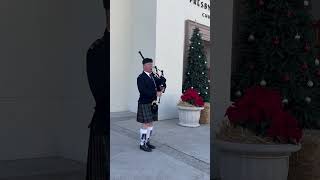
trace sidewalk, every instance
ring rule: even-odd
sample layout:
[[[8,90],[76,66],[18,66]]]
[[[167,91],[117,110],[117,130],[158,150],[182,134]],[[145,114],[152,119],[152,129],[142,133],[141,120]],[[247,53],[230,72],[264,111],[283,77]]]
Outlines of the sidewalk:
[[[154,130],[151,142],[157,147],[153,152],[144,152],[139,149],[139,134],[140,124],[136,122],[134,113],[122,112],[124,113],[111,113],[111,133],[110,154],[111,158],[110,165],[111,180],[209,180],[210,174],[210,129],[208,125],[203,125],[197,128],[192,128],[182,127],[177,125],[177,119],[159,121],[154,123]]]

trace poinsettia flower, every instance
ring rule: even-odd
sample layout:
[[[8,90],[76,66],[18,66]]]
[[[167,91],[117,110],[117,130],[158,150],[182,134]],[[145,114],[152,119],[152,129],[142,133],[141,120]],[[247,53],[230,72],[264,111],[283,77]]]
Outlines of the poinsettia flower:
[[[198,96],[200,97],[196,98],[195,103],[197,106],[204,106],[204,102],[202,98],[203,97]]]
[[[270,127],[268,130],[268,135],[272,137],[286,137],[287,132],[285,120],[284,112],[283,111],[279,111],[273,116]]]
[[[290,138],[295,139],[298,143],[301,140],[302,136],[302,130],[299,126],[299,124],[298,122],[293,115],[287,112],[283,112],[286,114],[284,114],[284,118],[286,122],[287,132],[287,137]]]
[[[199,106],[200,107],[204,106],[204,102],[201,96],[199,96],[199,92],[195,89],[194,88],[190,88],[186,90],[181,97],[181,100],[185,102],[187,102],[195,106]]]
[[[271,126],[268,131],[270,136],[273,137],[279,137],[288,139],[293,139],[297,142],[301,142],[300,141],[302,137],[302,129],[299,127],[298,122],[294,117],[294,116],[287,112],[283,111],[279,111],[273,118],[272,121]]]
[[[256,101],[256,105],[264,110],[265,114],[270,115],[274,114],[278,111],[282,109],[282,102],[280,93],[271,90],[271,91],[261,94],[260,98]]]
[[[249,113],[250,112],[248,116],[248,120],[253,122],[257,124],[261,122],[263,119],[264,121],[263,112],[262,114],[262,109],[258,107],[250,107],[252,108],[248,108]]]
[[[230,121],[231,122],[236,124],[237,123],[241,123],[246,121],[247,119],[248,121],[248,113],[245,109],[241,110],[240,111],[238,107],[230,106],[227,110],[226,115]]]
[[[254,124],[258,126],[264,123],[263,128],[266,128],[262,131],[267,133],[267,135],[271,137],[287,141],[294,140],[294,142],[299,142],[302,136],[302,129],[299,127],[298,122],[290,113],[283,110],[282,101],[280,92],[275,90],[264,87],[258,86],[254,86],[245,90],[245,94],[230,106],[227,110],[225,116],[228,116],[230,122],[236,125],[245,124]],[[256,129],[256,134],[262,134],[261,130]]]

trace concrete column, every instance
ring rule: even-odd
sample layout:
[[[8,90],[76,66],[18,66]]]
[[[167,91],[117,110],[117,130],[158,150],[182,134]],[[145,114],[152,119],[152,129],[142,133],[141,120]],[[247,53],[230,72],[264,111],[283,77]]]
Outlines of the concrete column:
[[[230,103],[231,72],[232,50],[232,41],[233,9],[233,0],[215,1],[211,0],[211,29],[210,33],[211,33],[212,44],[211,49],[211,57],[212,73],[210,79],[212,79],[211,84],[211,102],[212,106],[211,117],[214,117],[211,121],[211,150],[213,153],[211,156],[211,166],[213,166],[213,171],[211,170],[211,177],[219,177],[218,170],[217,158],[218,156],[216,152],[214,142],[215,136],[214,136],[217,126],[221,121],[224,117],[225,111]]]
[[[133,30],[131,22],[134,22],[133,13],[133,0],[110,0],[111,7],[110,11],[111,17],[111,21],[110,58],[110,112],[128,111],[129,95],[130,93],[128,89],[128,77],[132,75],[126,74],[131,71],[131,69],[133,66],[131,62],[139,61],[132,56],[132,39]]]
[[[156,50],[156,24],[157,4],[157,0],[134,0],[132,4],[132,22],[127,22],[132,24],[132,30],[131,37],[132,35],[131,53],[130,58],[128,61],[129,69],[129,74],[125,83],[127,87],[125,91],[129,94],[128,101],[128,107],[129,111],[137,113],[137,109],[139,93],[137,86],[137,78],[139,74],[143,71],[142,59],[137,51],[142,51],[144,57],[155,58],[156,56],[155,52]]]

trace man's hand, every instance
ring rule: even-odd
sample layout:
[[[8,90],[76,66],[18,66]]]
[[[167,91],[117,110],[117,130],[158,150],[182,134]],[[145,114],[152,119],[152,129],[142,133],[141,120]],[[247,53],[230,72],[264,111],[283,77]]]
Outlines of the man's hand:
[[[159,98],[162,94],[162,91],[157,91],[157,95]]]

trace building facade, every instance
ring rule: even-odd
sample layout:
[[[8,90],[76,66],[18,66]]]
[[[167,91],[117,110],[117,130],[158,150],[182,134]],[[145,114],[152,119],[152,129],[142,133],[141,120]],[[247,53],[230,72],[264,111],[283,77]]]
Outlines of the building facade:
[[[205,46],[205,51],[209,60],[210,56],[210,34],[209,30],[210,24],[210,0],[174,0],[111,0],[111,61],[110,94],[111,100],[110,104],[111,112],[129,111],[136,112],[139,94],[136,83],[136,78],[142,71],[142,60],[137,51],[141,51],[145,57],[149,57],[154,59],[154,64],[164,71],[168,86],[165,93],[161,98],[161,102],[159,112],[159,119],[170,119],[178,117],[176,105],[180,99],[183,79],[183,69],[186,64],[186,60],[188,44],[191,37],[193,28],[199,27],[202,34]]]

